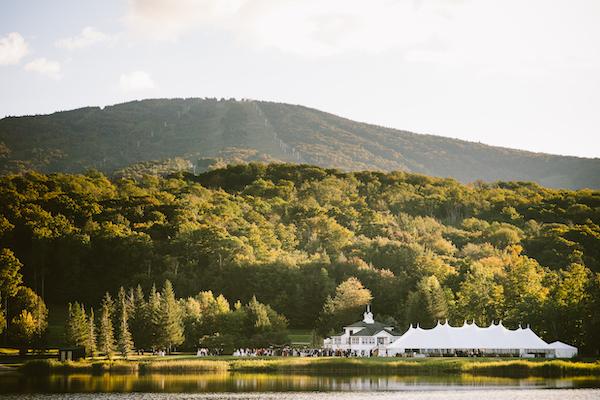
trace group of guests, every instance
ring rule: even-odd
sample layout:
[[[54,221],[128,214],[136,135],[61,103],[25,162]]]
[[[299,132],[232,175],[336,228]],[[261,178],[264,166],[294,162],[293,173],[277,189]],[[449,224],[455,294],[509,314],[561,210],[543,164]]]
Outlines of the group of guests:
[[[270,348],[240,348],[242,349],[237,349],[233,352],[233,356],[240,357],[247,357],[268,356],[274,356],[278,355],[276,349]]]
[[[198,348],[197,353],[197,357],[217,356],[219,356],[223,354],[223,349],[214,349],[202,348]]]
[[[288,346],[281,348],[241,348],[237,349],[233,352],[233,356],[240,357],[267,357],[271,356],[294,357],[329,357],[333,356],[342,357],[370,356],[370,354],[360,353],[356,351],[345,351],[317,348],[297,348]],[[198,355],[201,356],[200,349]]]

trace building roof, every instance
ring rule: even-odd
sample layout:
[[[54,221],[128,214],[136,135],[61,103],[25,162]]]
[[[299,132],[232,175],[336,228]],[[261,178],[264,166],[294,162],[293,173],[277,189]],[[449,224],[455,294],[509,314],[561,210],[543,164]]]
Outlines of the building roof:
[[[363,328],[355,332],[350,335],[352,336],[372,336],[382,331],[384,331],[391,335],[396,336],[401,336],[401,335],[393,331],[394,327],[375,321],[369,305],[368,304],[366,311],[363,315],[364,317],[362,321],[359,321],[352,324],[344,326],[345,329],[350,328]],[[344,332],[337,334],[331,337],[342,336],[346,333]]]
[[[344,326],[347,327],[366,327],[374,324],[370,324],[363,321],[359,321],[350,325]]]
[[[367,322],[363,321],[356,322],[350,325],[347,325],[343,327],[346,328],[350,328],[361,327],[366,328],[375,326],[377,327],[393,329],[393,327],[388,324],[384,324],[380,322],[375,321],[371,322]]]
[[[493,324],[488,327],[480,327],[473,323],[469,324],[465,322],[463,326],[453,327],[447,323],[439,324],[431,329],[423,329],[417,326],[416,328],[411,325],[407,332],[387,347],[391,349],[537,349],[549,349],[548,344],[536,335],[529,327],[524,329],[520,327],[515,330],[510,330],[504,327],[501,322],[497,324]]]
[[[371,326],[366,327],[359,331],[352,334],[350,335],[353,336],[372,336],[382,331],[384,331],[393,336],[401,336],[401,334],[397,333],[392,330],[386,328],[390,328],[388,327],[383,326],[385,325],[379,323],[374,323],[376,324],[371,324]]]

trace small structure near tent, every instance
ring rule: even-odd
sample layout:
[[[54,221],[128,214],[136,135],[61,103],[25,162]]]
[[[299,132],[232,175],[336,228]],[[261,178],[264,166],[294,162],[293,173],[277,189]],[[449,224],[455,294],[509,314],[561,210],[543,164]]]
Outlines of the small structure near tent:
[[[69,347],[67,348],[59,348],[59,360],[64,362],[65,361],[76,361],[86,357],[85,348],[81,347]]]
[[[578,353],[578,349],[575,347],[559,341],[554,342],[549,344],[549,348],[554,349],[554,356],[557,358],[571,358],[576,357]]]

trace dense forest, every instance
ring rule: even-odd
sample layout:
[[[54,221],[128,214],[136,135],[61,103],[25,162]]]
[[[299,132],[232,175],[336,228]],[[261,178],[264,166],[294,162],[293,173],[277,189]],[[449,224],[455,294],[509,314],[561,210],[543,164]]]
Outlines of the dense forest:
[[[94,309],[90,308],[88,313],[85,306],[77,302],[69,304],[66,326],[66,342],[71,345],[85,348],[88,355],[104,354],[110,358],[116,353],[126,357],[133,353],[135,349],[147,349],[170,351],[176,348],[193,351],[200,347],[218,354],[232,354],[236,348],[264,348],[269,346],[290,344],[287,333],[287,319],[273,310],[270,306],[260,303],[255,296],[244,306],[238,301],[233,305],[222,295],[216,296],[210,291],[203,291],[194,296],[177,299],[171,282],[167,280],[160,292],[153,284],[147,296],[139,285],[127,291],[121,287],[115,299],[107,292],[102,300],[99,318],[95,318]]]
[[[410,322],[432,327],[438,319],[449,318],[454,325],[469,319],[484,325],[500,319],[509,327],[528,324],[546,340],[559,339],[579,346],[585,354],[598,354],[600,328],[600,192],[592,190],[555,190],[524,182],[477,183],[466,186],[454,180],[400,172],[343,172],[306,165],[278,164],[234,165],[197,175],[180,173],[165,177],[140,174],[110,179],[96,170],[81,174],[17,174],[0,177],[0,245],[3,249],[0,291],[18,266],[23,277],[21,286],[44,299],[51,313],[54,306],[76,301],[98,309],[105,292],[116,294],[121,286],[149,291],[169,279],[178,298],[201,298],[208,291],[240,305],[259,302],[285,317],[290,327],[313,328],[324,334],[358,318],[365,303],[372,303],[377,319],[395,323],[402,332]],[[13,319],[18,308],[15,288],[1,296],[10,299],[4,321]]]
[[[258,161],[265,162],[278,161],[309,164],[349,171],[373,170],[384,171],[398,170],[442,177],[451,177],[465,183],[476,181],[518,180],[533,181],[549,187],[568,188],[600,188],[600,160],[542,154],[496,147],[437,136],[418,134],[356,122],[303,106],[248,100],[243,101],[192,98],[188,99],[160,99],[137,101],[102,108],[90,107],[46,115],[4,118],[0,120],[0,173],[27,171],[82,173],[91,168],[110,175],[133,164],[180,159],[176,162],[167,163],[169,168],[199,172],[233,163]]]

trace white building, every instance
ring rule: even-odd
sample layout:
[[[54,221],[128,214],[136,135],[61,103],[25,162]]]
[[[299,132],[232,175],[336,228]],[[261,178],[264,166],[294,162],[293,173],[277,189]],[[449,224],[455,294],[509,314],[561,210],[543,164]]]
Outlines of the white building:
[[[393,331],[394,327],[375,321],[368,305],[363,320],[343,327],[343,332],[330,338],[324,340],[324,348],[329,350],[347,352],[354,356],[359,356],[382,355],[389,344],[390,344],[401,335]]]

